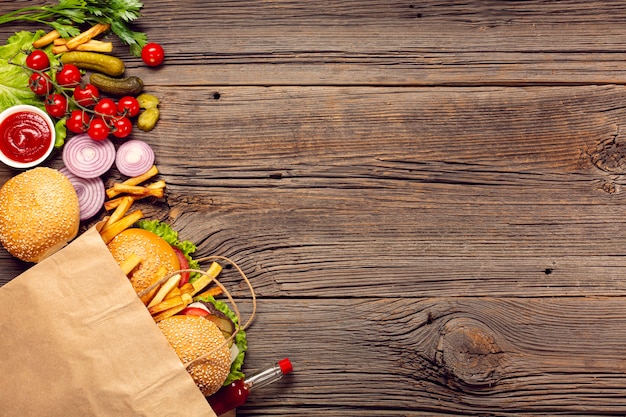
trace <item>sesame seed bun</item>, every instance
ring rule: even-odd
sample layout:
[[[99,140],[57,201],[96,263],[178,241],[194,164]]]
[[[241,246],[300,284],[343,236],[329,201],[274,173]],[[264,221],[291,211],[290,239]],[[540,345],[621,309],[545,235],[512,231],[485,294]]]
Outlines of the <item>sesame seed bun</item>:
[[[79,203],[75,189],[66,177],[58,171],[50,168],[38,167],[21,173],[8,180],[0,189],[0,242],[13,256],[28,262],[39,262],[62,248],[78,234],[80,222]]]
[[[225,343],[225,339],[218,327],[212,322],[200,316],[176,315],[160,321],[157,324],[183,363],[188,363],[205,354],[210,353],[208,357],[190,365],[187,369],[199,388],[205,396],[210,396],[219,390],[230,373],[230,351]]]
[[[138,228],[129,228],[115,236],[107,245],[109,250],[119,265],[129,257],[134,254],[142,258],[142,262],[129,274],[130,281],[137,294],[151,285],[152,281],[155,277],[160,266],[162,266],[166,269],[166,273],[170,274],[180,269],[180,264],[177,255],[170,245],[164,239],[152,232]]]

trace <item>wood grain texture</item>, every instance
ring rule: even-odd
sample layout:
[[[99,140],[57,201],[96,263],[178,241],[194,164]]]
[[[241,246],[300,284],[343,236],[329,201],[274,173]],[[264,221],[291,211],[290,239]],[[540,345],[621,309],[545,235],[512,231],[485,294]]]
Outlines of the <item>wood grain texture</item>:
[[[253,395],[238,416],[401,416],[624,415],[626,290],[624,206],[626,177],[626,102],[624,53],[626,6],[623,2],[543,1],[400,2],[340,0],[326,3],[302,1],[147,1],[139,27],[166,47],[167,65],[149,70],[117,44],[131,74],[143,77],[147,91],[162,97],[161,119],[153,132],[132,134],[151,143],[168,190],[165,199],[140,203],[148,217],[171,221],[182,237],[198,243],[198,256],[225,254],[239,263],[256,286],[260,311],[250,332],[250,349],[245,368],[250,372],[287,355],[294,361],[295,374]],[[234,270],[225,268],[222,277],[248,314],[250,298]],[[29,266],[0,253],[0,283],[6,283]],[[0,3],[0,13],[32,3],[20,0]],[[0,39],[21,28],[34,26],[0,25]],[[0,166],[1,183],[17,172]],[[114,169],[105,176],[109,184],[123,177]],[[49,165],[61,167],[58,154]]]

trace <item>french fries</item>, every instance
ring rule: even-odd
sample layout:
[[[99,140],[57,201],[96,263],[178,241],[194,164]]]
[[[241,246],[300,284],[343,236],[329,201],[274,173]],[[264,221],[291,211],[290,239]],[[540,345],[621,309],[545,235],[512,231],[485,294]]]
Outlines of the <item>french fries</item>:
[[[140,294],[140,298],[143,303],[147,306],[153,298],[159,289],[161,285],[155,285],[159,282],[167,275],[167,269],[160,265],[153,279],[150,287]]]
[[[129,275],[132,270],[136,268],[142,261],[143,259],[139,256],[135,254],[132,254],[127,258],[120,264],[120,268],[121,268],[125,275]]]
[[[172,316],[180,312],[193,302],[193,298],[204,290],[200,295],[210,295],[215,296],[221,294],[223,290],[218,286],[205,289],[222,271],[221,265],[213,261],[208,270],[192,283],[188,282],[180,286],[181,274],[177,273],[167,278],[167,269],[161,265],[152,279],[150,286],[137,295],[146,307],[156,322]],[[129,212],[135,201],[148,197],[163,197],[166,185],[164,181],[158,180],[146,185],[141,185],[160,173],[155,165],[145,173],[115,184],[105,191],[109,200],[104,203],[105,210],[114,211],[99,224],[99,232],[106,245],[116,236],[123,231],[129,228],[143,217],[143,212],[139,209]],[[132,254],[119,265],[127,276],[142,263],[142,257]]]
[[[37,40],[33,42],[32,46],[36,49],[43,48],[51,44],[56,39],[60,38],[60,33],[56,30],[52,30]]]
[[[142,211],[137,210],[129,215],[127,215],[133,203],[137,200],[148,197],[154,197],[161,198],[164,196],[165,182],[161,180],[157,181],[146,186],[140,186],[141,183],[155,176],[159,172],[156,166],[152,166],[147,172],[139,176],[132,177],[121,183],[117,183],[106,191],[107,195],[110,199],[103,204],[106,211],[114,210],[110,216],[106,217],[99,231],[105,243],[109,243],[115,236],[131,226],[143,217]],[[120,194],[126,194],[119,197]]]
[[[143,212],[139,209],[124,217],[112,224],[108,227],[103,228],[100,234],[105,244],[108,244],[115,236],[131,226],[143,217]]]
[[[67,41],[66,46],[68,50],[72,50],[76,49],[79,45],[83,44],[91,40],[97,36],[111,29],[109,24],[98,23],[93,26],[87,30],[72,38]]]
[[[212,280],[218,276],[222,269],[221,265],[216,262],[212,262],[212,263],[207,271],[206,275],[203,275],[196,280],[192,283],[193,291],[192,295],[195,295],[208,285]]]
[[[131,206],[133,202],[133,198],[128,196],[124,196],[126,197],[121,197],[120,203],[105,223],[104,227],[105,229],[125,216]]]
[[[131,186],[136,186],[144,182],[153,177],[159,173],[157,166],[152,166],[147,172],[139,176],[133,177],[126,180],[121,184]],[[122,193],[121,191],[117,191],[112,188],[106,190],[107,197],[111,199]]]
[[[164,300],[166,296],[173,288],[178,286],[181,278],[180,274],[176,274],[168,279],[165,283],[163,283],[156,294],[153,298],[148,305],[148,308],[160,303]]]
[[[106,42],[92,39],[84,43],[77,45],[73,50],[80,51],[94,52],[103,53],[111,53],[113,50],[113,42]],[[53,41],[52,54],[59,54],[71,51],[72,50],[68,46],[68,40],[62,38],[58,38]]]

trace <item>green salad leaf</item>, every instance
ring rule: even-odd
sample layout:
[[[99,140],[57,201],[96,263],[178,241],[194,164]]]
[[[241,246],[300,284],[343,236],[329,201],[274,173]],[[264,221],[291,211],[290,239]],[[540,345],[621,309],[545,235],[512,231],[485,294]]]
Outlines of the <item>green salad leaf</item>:
[[[31,73],[23,68],[29,51],[32,49],[32,43],[44,34],[43,29],[35,32],[23,31],[17,32],[8,39],[5,45],[0,46],[0,112],[12,106],[23,104],[35,106],[45,111],[45,105],[43,100],[32,92],[29,86],[29,78]],[[65,121],[56,123],[55,128],[56,136],[55,147],[59,148],[63,146],[66,136]],[[51,53],[51,46],[43,50],[48,54],[51,66],[58,66],[58,58]]]
[[[147,37],[145,33],[132,30],[130,24],[140,17],[143,4],[140,0],[60,0],[56,3],[32,5],[15,10],[0,16],[0,24],[9,23],[19,21],[40,23],[45,24],[58,31],[61,36],[66,38],[78,35],[81,30],[75,25],[105,23],[111,25],[111,30],[121,41],[129,46],[132,54],[140,57],[141,49],[147,42]]]
[[[29,82],[30,73],[17,65],[10,64],[9,60],[21,65],[25,65],[27,54],[20,51],[24,50],[26,51],[32,48],[32,42],[43,35],[44,31],[38,31],[34,33],[26,31],[22,31],[16,33],[8,39],[6,44],[0,47],[0,111],[4,110],[15,105],[26,104],[35,106],[44,109],[44,104],[42,100],[32,92],[28,86]]]
[[[239,351],[238,355],[231,365],[230,373],[223,385],[227,385],[232,382],[239,379],[243,379],[245,374],[241,371],[247,349],[247,345],[246,332],[240,328],[235,337],[234,342]],[[204,296],[200,296],[195,299],[199,301],[210,302],[220,311],[231,319],[237,328],[239,328],[239,324],[238,319],[235,313],[231,311],[227,303],[220,301],[209,295]]]

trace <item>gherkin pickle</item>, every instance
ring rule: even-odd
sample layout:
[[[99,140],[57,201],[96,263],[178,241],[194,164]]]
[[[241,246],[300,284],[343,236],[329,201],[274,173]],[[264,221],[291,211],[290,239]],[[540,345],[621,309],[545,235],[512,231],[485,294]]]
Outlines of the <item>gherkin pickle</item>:
[[[150,94],[143,93],[136,97],[139,103],[141,108],[148,109],[157,107],[160,103],[159,99],[155,96]]]
[[[146,132],[152,130],[157,122],[159,118],[160,112],[157,107],[150,107],[143,111],[139,116],[137,120],[137,127],[141,130]]]

